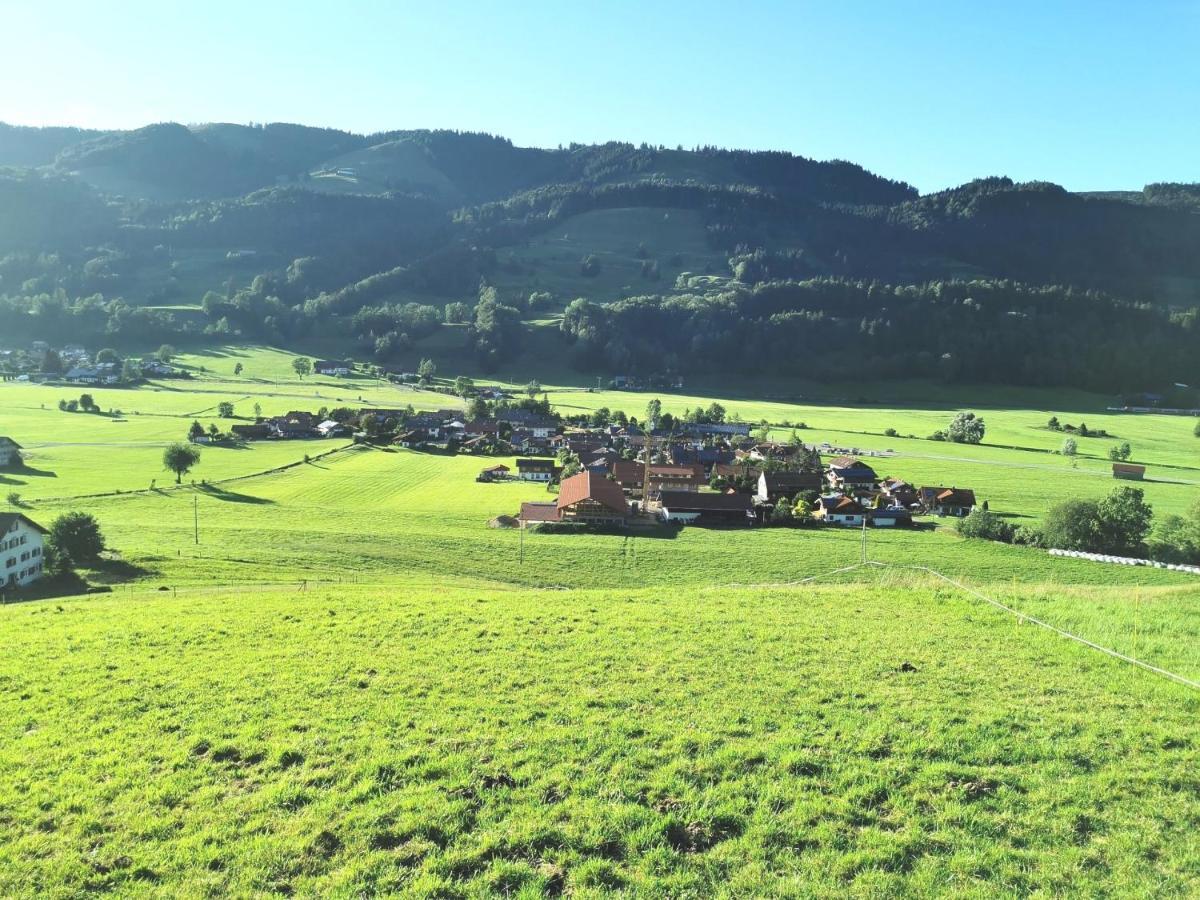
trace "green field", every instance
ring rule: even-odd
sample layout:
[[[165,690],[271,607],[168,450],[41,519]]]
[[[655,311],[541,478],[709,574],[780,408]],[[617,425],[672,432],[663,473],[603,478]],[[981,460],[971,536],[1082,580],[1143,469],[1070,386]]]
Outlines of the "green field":
[[[161,466],[161,451],[195,420],[217,423],[216,404],[233,400],[238,417],[339,405],[448,407],[454,398],[368,379],[296,378],[286,350],[232,346],[182,357],[195,379],[92,392],[105,415],[60,412],[56,404],[81,388],[0,384],[0,431],[26,446],[30,469],[1,476],[38,522],[78,508],[97,516],[114,555],[84,575],[113,593],[0,606],[0,824],[15,837],[0,842],[0,896],[229,895],[596,896],[620,891],[645,896],[1193,896],[1200,888],[1200,752],[1194,729],[1200,694],[1036,627],[912,567],[932,567],[1021,612],[1194,680],[1200,679],[1200,579],[1178,573],[1055,558],[1034,549],[960,539],[951,528],[869,534],[868,557],[886,564],[799,583],[860,561],[860,533],[833,529],[684,530],[660,535],[552,535],[488,528],[489,520],[547,492],[534,484],[474,482],[486,459],[354,446],[348,441],[259,442],[245,449],[203,448],[201,463],[178,488]],[[747,399],[734,392],[660,397],[673,413],[717,399],[748,421],[806,422],[803,440],[895,453],[870,460],[880,474],[968,487],[1015,522],[1036,521],[1054,501],[1110,491],[1107,446],[1127,439],[1152,480],[1144,485],[1157,513],[1184,510],[1200,493],[1200,447],[1187,418],[1102,414],[1103,398],[1014,392],[875,406]],[[565,413],[606,406],[640,416],[650,395],[556,387],[549,397]],[[967,406],[988,422],[983,446],[883,437],[884,428],[925,436]],[[1112,432],[1111,439],[1082,439],[1076,463],[1053,453],[1064,437],[1043,427],[1049,415]]]
[[[113,891],[132,895],[471,896],[596,896],[622,890],[648,895],[897,896],[1189,896],[1200,878],[1197,696],[978,606],[952,593],[924,587],[770,590],[490,591],[429,586],[401,591],[361,587],[32,604],[2,611],[6,651],[0,662],[0,814],[11,837],[0,844],[0,894],[62,896]]]

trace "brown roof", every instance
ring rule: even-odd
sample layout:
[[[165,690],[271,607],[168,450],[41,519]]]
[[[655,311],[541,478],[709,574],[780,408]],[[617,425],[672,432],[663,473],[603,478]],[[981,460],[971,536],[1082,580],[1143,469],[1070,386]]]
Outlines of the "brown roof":
[[[497,464],[483,469],[484,472],[504,472],[511,471],[509,467],[503,464]]]
[[[818,502],[821,509],[827,513],[840,514],[858,514],[864,512],[864,508],[852,497],[839,495],[831,497],[821,497]]]
[[[952,488],[947,489],[943,488],[935,496],[935,500],[938,504],[946,506],[971,507],[976,506],[976,500],[973,490]]]
[[[588,470],[561,481],[557,505],[559,510],[585,500],[593,500],[623,515],[628,514],[628,508],[623,491],[618,483]]]
[[[1143,465],[1115,462],[1112,465],[1112,472],[1121,472],[1131,474],[1144,474],[1145,470],[1145,465]]]
[[[526,522],[546,522],[559,521],[560,515],[557,507],[554,503],[542,502],[522,502],[519,519]]]

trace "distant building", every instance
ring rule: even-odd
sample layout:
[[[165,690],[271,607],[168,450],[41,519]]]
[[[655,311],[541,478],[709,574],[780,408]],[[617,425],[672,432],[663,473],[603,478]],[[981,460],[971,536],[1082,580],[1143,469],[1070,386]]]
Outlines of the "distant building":
[[[854,498],[841,495],[830,495],[819,498],[813,516],[827,523],[851,527],[862,525],[866,511]]]
[[[560,521],[594,525],[625,525],[629,515],[629,508],[623,492],[617,483],[603,476],[586,471],[563,480],[556,503]]]
[[[1112,463],[1112,473],[1114,478],[1129,480],[1144,480],[1145,466],[1118,462]]]
[[[0,513],[0,587],[11,588],[25,587],[43,576],[44,537],[49,531],[22,514]]]
[[[718,525],[746,525],[754,522],[753,499],[749,494],[735,493],[722,493],[664,490],[660,496],[661,517],[665,521],[685,524]]]
[[[553,459],[531,458],[523,458],[516,461],[519,480],[542,482],[548,483],[554,481],[562,471]]]
[[[830,487],[840,491],[852,491],[856,489],[871,489],[879,479],[872,468],[851,456],[841,456],[829,461],[827,477]]]
[[[12,468],[20,466],[23,460],[20,450],[23,448],[11,438],[4,436],[0,436],[0,468]]]
[[[820,491],[822,484],[822,475],[817,472],[774,471],[761,473],[758,480],[757,499],[763,503],[773,503],[782,498],[794,499],[797,494],[810,491]]]
[[[898,507],[888,507],[868,510],[868,520],[873,527],[907,527],[912,525],[912,516],[909,510]]]
[[[313,363],[313,373],[320,375],[331,375],[339,377],[349,376],[353,370],[353,363],[348,361],[340,361],[320,360]]]
[[[926,513],[942,516],[961,517],[967,516],[976,507],[976,499],[972,490],[966,489],[939,487],[921,487],[918,493],[921,506]]]

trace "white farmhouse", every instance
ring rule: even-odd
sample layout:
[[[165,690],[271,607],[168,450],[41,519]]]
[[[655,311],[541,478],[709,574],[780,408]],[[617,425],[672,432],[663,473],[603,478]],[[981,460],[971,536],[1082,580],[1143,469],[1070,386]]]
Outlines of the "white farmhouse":
[[[43,574],[44,537],[48,531],[20,513],[1,513],[0,518],[0,589],[7,589],[24,587],[41,578]]]

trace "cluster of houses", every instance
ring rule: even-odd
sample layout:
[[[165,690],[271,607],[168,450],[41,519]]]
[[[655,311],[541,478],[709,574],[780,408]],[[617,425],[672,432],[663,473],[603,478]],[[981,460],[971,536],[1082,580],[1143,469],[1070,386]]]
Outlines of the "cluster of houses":
[[[282,415],[260,419],[252,424],[231,425],[231,433],[241,440],[304,439],[344,437],[367,432],[386,435],[390,443],[406,448],[509,455],[517,453],[552,455],[556,451],[558,422],[551,417],[521,408],[500,410],[490,419],[469,420],[461,409],[414,411],[410,409],[364,408],[340,416],[336,419],[305,411],[290,411]]]
[[[132,363],[138,378],[176,378],[189,377],[186,371],[152,357],[128,360],[124,362],[96,362],[83,346],[68,343],[60,348],[51,348],[47,342],[34,341],[28,351],[0,350],[0,364],[4,365],[4,379],[35,383],[63,383],[92,386],[99,385],[115,385],[129,380],[128,364]],[[62,371],[40,371],[39,367],[50,349],[56,353],[62,365]]]
[[[634,428],[568,429],[550,439],[558,458],[526,457],[516,459],[515,472],[503,464],[486,468],[477,476],[479,481],[517,480],[560,485],[556,500],[524,503],[517,518],[523,526],[550,523],[604,525],[626,525],[656,521],[682,524],[749,525],[770,521],[778,504],[796,508],[797,500],[804,501],[803,519],[831,525],[888,527],[911,526],[914,514],[965,517],[978,505],[972,489],[940,486],[916,487],[897,478],[880,478],[871,466],[856,457],[841,455],[823,464],[818,450],[801,444],[751,440],[745,424],[690,426],[666,436],[644,433]],[[558,460],[570,458],[577,473],[564,478],[565,466]]]

